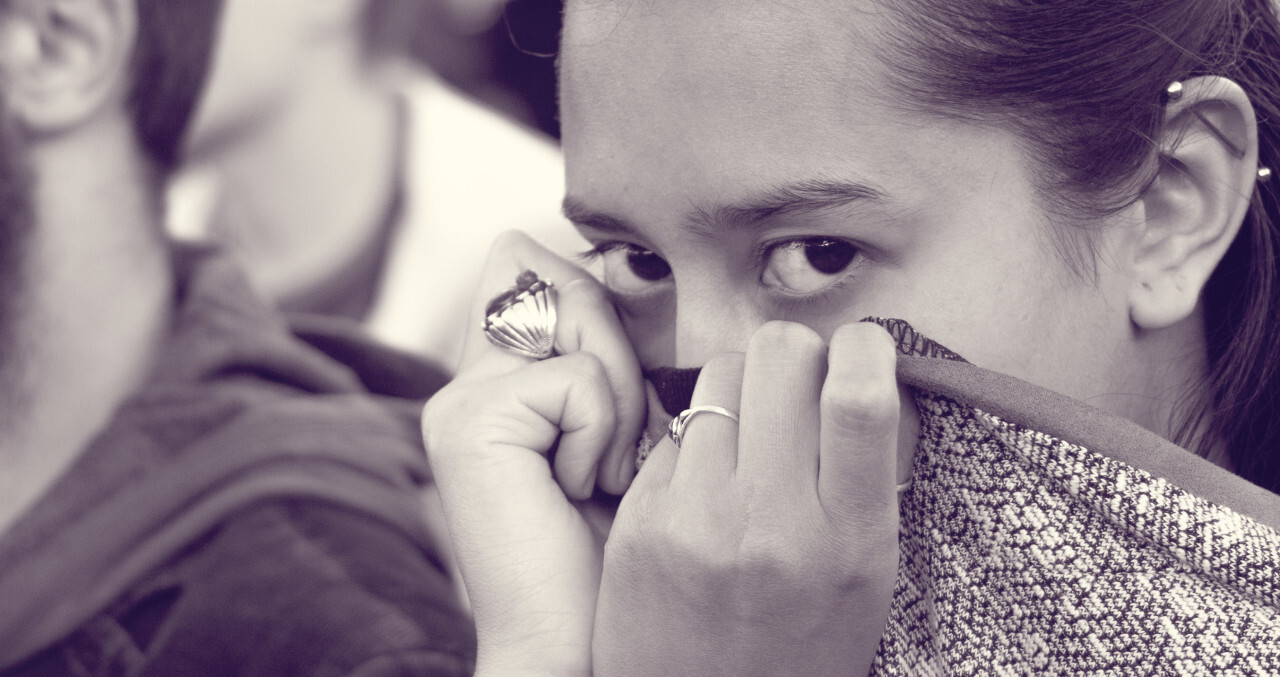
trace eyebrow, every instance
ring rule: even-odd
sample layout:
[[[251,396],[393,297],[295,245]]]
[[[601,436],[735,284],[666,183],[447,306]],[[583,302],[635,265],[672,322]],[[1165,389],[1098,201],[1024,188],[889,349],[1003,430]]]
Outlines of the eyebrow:
[[[768,190],[736,204],[717,206],[713,208],[694,207],[686,218],[691,228],[701,231],[719,228],[734,228],[751,227],[775,218],[811,213],[865,201],[878,202],[886,198],[883,192],[869,185],[853,182],[814,179],[786,184]],[[576,224],[606,233],[624,235],[639,235],[639,229],[621,218],[591,209],[574,197],[568,195],[563,202],[562,210],[566,218]]]
[[[882,192],[870,186],[859,183],[815,179],[779,186],[740,204],[720,206],[710,210],[696,209],[696,220],[707,226],[719,224],[744,225],[748,226],[776,218],[810,213],[864,201],[880,201],[885,197]]]

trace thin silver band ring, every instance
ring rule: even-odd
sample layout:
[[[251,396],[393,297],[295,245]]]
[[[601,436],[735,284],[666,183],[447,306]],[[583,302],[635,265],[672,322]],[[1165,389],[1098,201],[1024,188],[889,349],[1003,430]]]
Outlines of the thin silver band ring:
[[[723,407],[712,405],[700,405],[684,410],[671,421],[668,427],[668,435],[675,444],[678,450],[680,448],[686,429],[692,418],[701,413],[712,413],[727,417],[736,423],[740,420],[738,414]]]

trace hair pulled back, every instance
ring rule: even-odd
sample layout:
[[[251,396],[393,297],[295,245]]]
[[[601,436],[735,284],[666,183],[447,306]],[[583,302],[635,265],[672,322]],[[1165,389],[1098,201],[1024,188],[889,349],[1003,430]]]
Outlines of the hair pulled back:
[[[1200,75],[1219,75],[1234,80],[1249,94],[1258,118],[1260,164],[1280,170],[1280,23],[1267,0],[888,0],[895,11],[888,68],[909,97],[942,114],[1016,129],[1036,160],[1040,191],[1051,210],[1066,215],[1103,215],[1133,202],[1144,188],[1132,179],[1159,160],[1155,144],[1164,116],[1163,92],[1170,82]],[[1280,180],[1256,186],[1242,229],[1205,288],[1203,299],[1210,366],[1207,399],[1183,414],[1175,442],[1187,445],[1225,443],[1238,474],[1274,492],[1280,492],[1280,192]]]
[[[137,0],[138,28],[132,66],[132,87],[129,100],[139,141],[154,161],[164,170],[172,169],[179,161],[184,137],[195,111],[209,73],[224,0]]]

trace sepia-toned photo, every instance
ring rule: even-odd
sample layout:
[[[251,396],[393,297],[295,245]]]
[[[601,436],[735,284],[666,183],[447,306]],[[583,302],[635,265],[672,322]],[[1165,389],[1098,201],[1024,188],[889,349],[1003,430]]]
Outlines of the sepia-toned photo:
[[[1260,0],[0,0],[0,677],[670,677],[1069,675],[1280,675],[1280,178],[1280,4]]]

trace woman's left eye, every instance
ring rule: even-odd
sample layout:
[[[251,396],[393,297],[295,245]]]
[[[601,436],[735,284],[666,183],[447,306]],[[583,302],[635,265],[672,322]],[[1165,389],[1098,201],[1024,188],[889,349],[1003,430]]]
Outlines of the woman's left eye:
[[[815,237],[782,242],[768,248],[766,252],[762,280],[765,285],[793,294],[806,294],[820,291],[837,281],[853,262],[859,252],[858,248],[846,241],[822,237]]]

